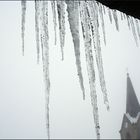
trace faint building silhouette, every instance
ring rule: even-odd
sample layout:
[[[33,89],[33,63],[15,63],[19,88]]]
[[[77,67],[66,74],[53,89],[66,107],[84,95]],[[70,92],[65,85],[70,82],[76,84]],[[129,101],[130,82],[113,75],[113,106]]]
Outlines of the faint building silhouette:
[[[131,80],[129,76],[129,74],[127,74],[127,92],[126,109],[126,113],[124,114],[121,128],[120,132],[121,138],[122,139],[140,139],[140,106],[134,90]]]

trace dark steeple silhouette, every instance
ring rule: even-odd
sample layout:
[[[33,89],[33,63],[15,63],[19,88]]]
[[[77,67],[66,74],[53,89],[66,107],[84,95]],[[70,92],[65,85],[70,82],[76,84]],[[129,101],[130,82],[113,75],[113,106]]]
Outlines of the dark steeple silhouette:
[[[137,114],[140,113],[140,106],[134,90],[131,80],[128,74],[127,75],[127,94],[126,113],[124,114],[122,123],[120,132],[121,139],[140,139],[140,115]],[[128,112],[129,114],[129,115],[127,114]]]
[[[132,84],[131,80],[129,76],[129,74],[127,74],[127,100],[126,109],[126,113],[130,113],[128,114],[132,117],[136,117],[138,113],[139,111],[140,113],[140,106],[137,98]]]

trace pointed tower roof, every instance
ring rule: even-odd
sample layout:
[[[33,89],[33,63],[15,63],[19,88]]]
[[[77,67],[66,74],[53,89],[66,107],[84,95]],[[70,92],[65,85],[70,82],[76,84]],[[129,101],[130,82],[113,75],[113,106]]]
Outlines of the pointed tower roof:
[[[126,109],[126,113],[130,113],[128,114],[132,117],[136,117],[137,115],[139,111],[140,113],[140,106],[137,98],[135,92],[130,78],[128,72],[127,74],[127,100]]]

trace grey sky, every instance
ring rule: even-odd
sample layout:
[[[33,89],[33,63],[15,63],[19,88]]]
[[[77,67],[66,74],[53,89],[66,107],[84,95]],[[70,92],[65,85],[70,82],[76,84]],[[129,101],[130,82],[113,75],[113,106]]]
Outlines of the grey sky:
[[[36,59],[35,30],[34,32],[34,2],[28,2],[26,22],[25,51],[25,57],[22,56],[20,22],[21,24],[21,9],[20,2],[2,1],[4,2],[0,2],[0,80],[0,138],[46,138],[45,119],[45,98],[43,78],[42,67],[42,61],[38,66]],[[59,40],[57,46],[54,46],[54,35],[51,11],[49,6],[49,25],[50,35],[49,39],[50,51],[50,77],[51,83],[50,110],[51,138],[96,138],[92,113],[92,108],[90,102],[90,97],[84,50],[82,35],[81,36],[81,51],[82,63],[84,78],[84,82],[86,90],[86,100],[82,101],[82,93],[79,84],[75,62],[74,49],[68,23],[66,18],[66,38],[64,52],[64,61],[61,61],[61,52],[59,42]],[[137,96],[140,102],[140,90],[139,86],[140,76],[140,68],[139,64],[140,58],[140,50],[135,43],[132,34],[129,30],[126,21],[121,21],[119,17],[120,32],[116,31],[115,26],[110,24],[108,16],[105,19],[106,35],[107,45],[104,46],[102,37],[102,52],[104,65],[104,69],[111,111],[107,112],[105,106],[103,103],[103,97],[100,89],[98,76],[98,72],[96,69],[98,100],[101,130],[101,138],[120,138],[119,131],[121,127],[123,114],[125,113],[126,97],[126,77],[127,67]],[[59,37],[58,28],[57,30],[57,37]]]

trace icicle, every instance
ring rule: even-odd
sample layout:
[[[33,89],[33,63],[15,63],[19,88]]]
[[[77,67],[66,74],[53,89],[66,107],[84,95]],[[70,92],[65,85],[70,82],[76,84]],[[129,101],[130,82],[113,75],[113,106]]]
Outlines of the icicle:
[[[59,0],[57,2],[58,17],[59,23],[60,37],[60,42],[62,57],[62,61],[64,58],[64,54],[63,50],[65,41],[65,1],[61,0],[63,1]]]
[[[76,59],[77,70],[79,78],[80,85],[83,93],[83,99],[85,99],[85,91],[83,83],[83,79],[81,67],[80,52],[80,45],[79,30],[79,15],[78,2],[76,1],[66,1],[68,14],[68,21],[69,19],[70,29],[72,34],[74,46],[75,55]]]
[[[103,64],[102,59],[101,48],[100,43],[100,39],[98,24],[98,15],[96,11],[97,11],[97,6],[95,2],[90,1],[88,5],[88,9],[90,17],[92,33],[93,42],[94,44],[94,48],[96,56],[96,61],[99,73],[99,76],[101,88],[103,93],[104,101],[105,104],[108,110],[109,110],[109,104],[108,100],[106,87],[104,75]]]
[[[22,53],[24,56],[24,44],[25,30],[25,22],[26,8],[26,0],[21,0],[22,12],[21,26],[22,34],[21,32],[22,42]]]
[[[104,14],[106,14],[105,7],[103,4],[102,7]]]
[[[127,16],[124,12],[123,14],[123,18],[126,19]]]
[[[119,30],[119,25],[118,21],[117,12],[116,10],[113,10],[113,16],[115,23],[115,25],[118,32]]]
[[[139,39],[140,39],[140,31],[139,24],[139,20],[137,19],[135,19],[136,26]]]
[[[135,40],[136,45],[138,46],[137,37],[135,27],[133,20],[133,17],[130,17],[130,23],[132,30],[133,36]]]
[[[108,7],[108,13],[110,21],[111,25],[112,23],[112,18],[111,11]]]
[[[130,31],[131,28],[130,27],[130,20],[128,14],[127,16],[127,23]]]
[[[92,48],[91,30],[90,27],[89,17],[86,7],[86,2],[82,1],[80,1],[80,13],[82,29],[83,33],[83,36],[85,44],[85,51],[87,67],[88,74],[90,87],[91,103],[93,108],[93,112],[94,120],[96,131],[97,139],[101,138],[100,137],[100,133],[99,120],[98,109],[97,102],[97,98],[95,86],[95,74],[93,61]]]
[[[123,14],[124,13],[120,12],[121,20],[123,20]]]
[[[50,131],[49,116],[49,102],[50,90],[50,86],[49,71],[49,49],[48,38],[49,40],[48,33],[48,1],[41,1],[42,3],[42,31],[41,35],[42,33],[41,40],[42,49],[43,55],[42,53],[43,67],[44,78],[45,86],[46,104],[45,109],[46,107],[46,124],[48,139],[50,139]]]
[[[106,42],[105,29],[104,20],[102,6],[101,8],[101,4],[99,4],[99,13],[101,21],[103,34],[104,39],[104,43],[106,46]]]
[[[56,33],[57,35],[56,29],[57,25],[56,18],[56,2],[57,1],[53,0],[51,2],[53,16],[54,29],[55,37],[55,46],[56,44],[57,40],[57,36]]]
[[[35,0],[35,26],[36,36],[36,40],[37,54],[37,63],[39,63],[39,56],[40,52],[39,39],[39,0]]]

